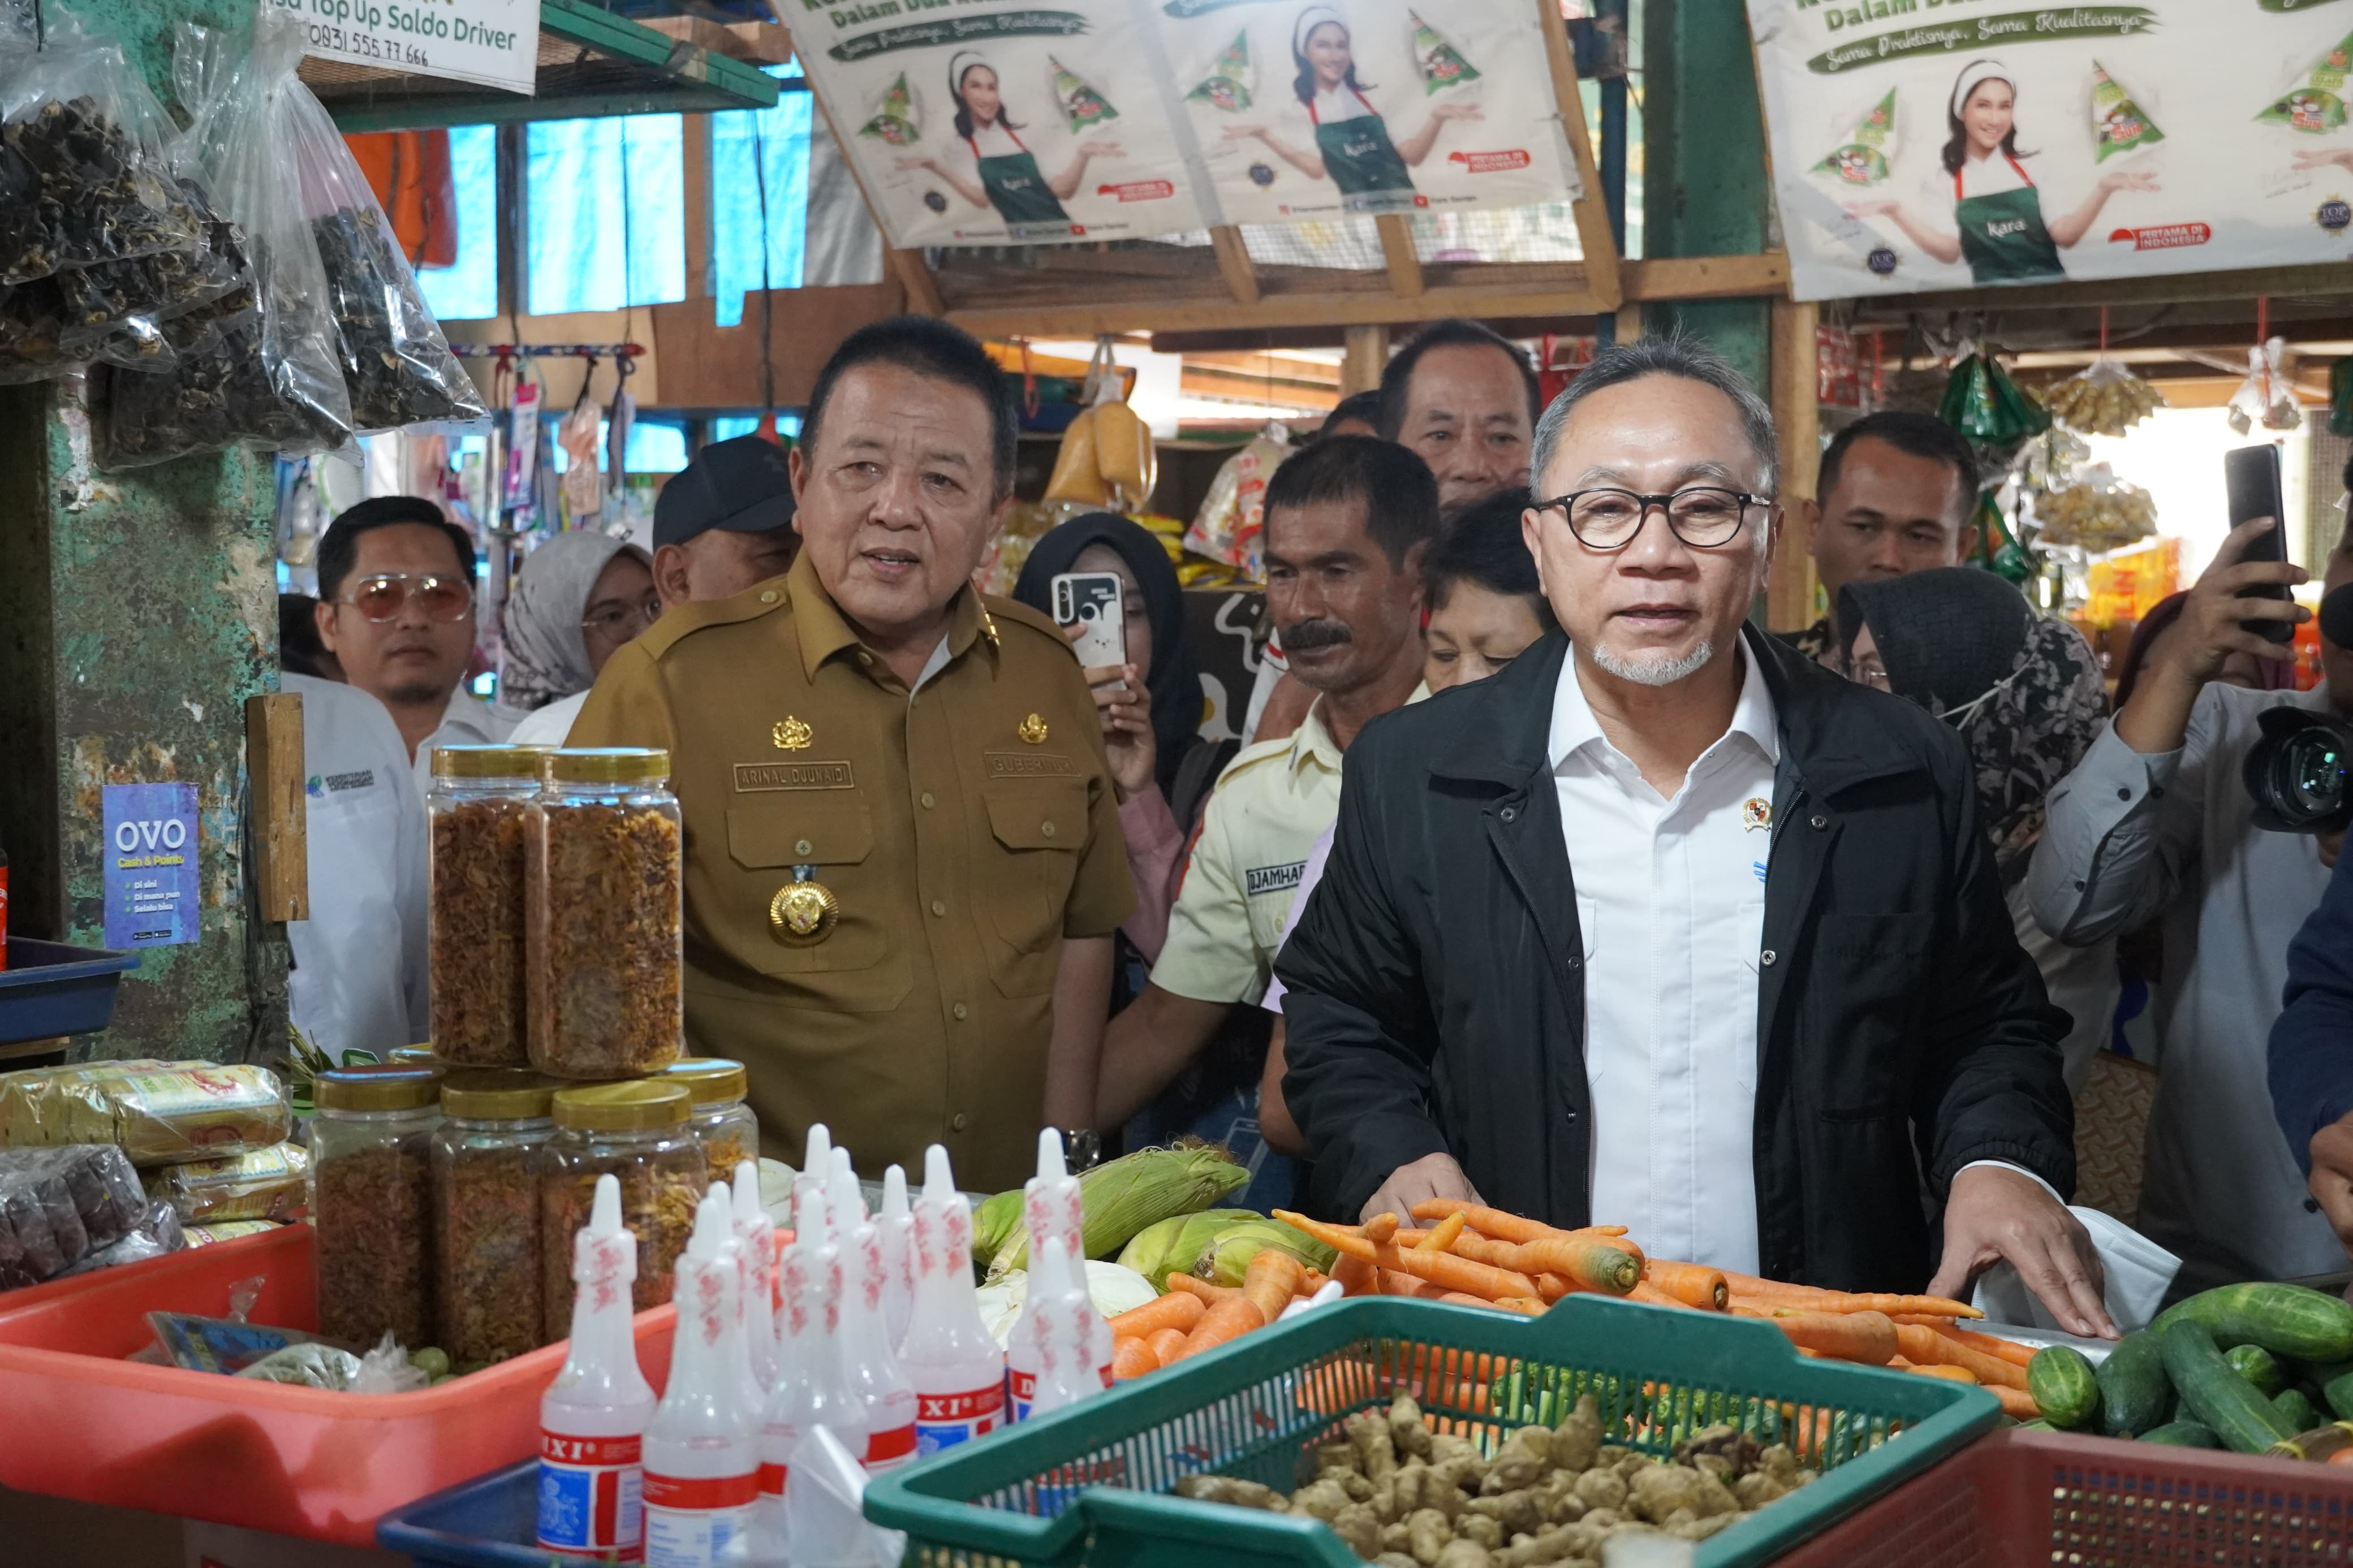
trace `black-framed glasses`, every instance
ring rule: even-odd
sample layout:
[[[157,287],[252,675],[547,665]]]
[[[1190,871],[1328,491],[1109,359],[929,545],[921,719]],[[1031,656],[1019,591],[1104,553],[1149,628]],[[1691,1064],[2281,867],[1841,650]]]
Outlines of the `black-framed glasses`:
[[[1662,512],[1674,537],[1692,548],[1721,548],[1737,536],[1751,507],[1773,505],[1771,498],[1713,487],[1691,487],[1668,494],[1643,494],[1616,488],[1600,488],[1578,491],[1534,503],[1537,510],[1561,510],[1577,540],[1589,549],[1615,552],[1631,545],[1652,509]]]
[[[341,601],[355,608],[370,622],[382,624],[396,620],[413,597],[427,620],[448,624],[462,620],[473,605],[472,585],[462,576],[434,574],[384,573],[357,579],[345,592]]]

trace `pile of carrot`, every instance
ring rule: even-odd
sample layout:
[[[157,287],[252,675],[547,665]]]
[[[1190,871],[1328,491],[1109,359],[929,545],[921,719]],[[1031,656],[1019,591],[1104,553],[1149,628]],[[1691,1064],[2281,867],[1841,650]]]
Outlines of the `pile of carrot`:
[[[1115,1381],[1128,1381],[1218,1347],[1276,1321],[1295,1299],[1314,1294],[1328,1279],[1271,1246],[1252,1258],[1240,1288],[1221,1287],[1182,1273],[1170,1273],[1168,1293],[1110,1320],[1114,1347],[1113,1368]]]

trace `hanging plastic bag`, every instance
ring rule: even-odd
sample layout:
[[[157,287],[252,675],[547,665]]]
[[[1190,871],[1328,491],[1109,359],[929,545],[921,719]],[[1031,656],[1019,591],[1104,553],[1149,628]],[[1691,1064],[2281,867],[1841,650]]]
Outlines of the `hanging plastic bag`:
[[[2119,436],[2166,404],[2158,389],[2104,355],[2084,371],[2046,389],[2042,400],[2045,409],[2060,423],[2087,435]]]
[[[1288,427],[1272,421],[1220,468],[1184,541],[1188,551],[1241,570],[1253,579],[1264,580],[1262,538],[1265,489],[1273,473],[1293,453]]]
[[[2275,336],[2249,350],[2250,373],[2228,402],[2226,419],[2237,435],[2247,436],[2258,422],[2267,428],[2288,430],[2300,428],[2304,418],[2285,367],[2285,340]]]
[[[2052,416],[2013,382],[1991,354],[1979,348],[1964,358],[1952,374],[1938,410],[1938,417],[1982,447],[2008,447],[2049,428]]]
[[[302,25],[267,5],[248,32],[182,26],[175,39],[174,85],[194,122],[171,150],[176,170],[211,194],[219,221],[207,241],[227,266],[243,268],[248,276],[214,301],[164,324],[167,337],[177,330],[186,342],[172,369],[153,374],[116,368],[106,374],[94,427],[94,455],[100,468],[121,470],[238,444],[293,455],[339,448],[352,435],[351,403],[337,361],[337,331],[324,306],[328,283],[304,214],[287,110],[295,94],[314,104],[294,78],[302,46]]]

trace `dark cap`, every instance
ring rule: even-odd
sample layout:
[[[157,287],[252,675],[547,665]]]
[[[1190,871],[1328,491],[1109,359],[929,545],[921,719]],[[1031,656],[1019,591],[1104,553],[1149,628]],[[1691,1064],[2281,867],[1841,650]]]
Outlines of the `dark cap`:
[[[788,525],[796,512],[785,450],[758,435],[747,435],[708,445],[664,485],[657,497],[653,536],[656,547],[683,544],[710,530],[753,533],[765,532]]]

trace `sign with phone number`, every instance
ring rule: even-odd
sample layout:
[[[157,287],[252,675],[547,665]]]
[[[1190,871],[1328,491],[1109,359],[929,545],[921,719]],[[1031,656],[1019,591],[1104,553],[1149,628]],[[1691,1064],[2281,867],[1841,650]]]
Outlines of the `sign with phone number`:
[[[462,80],[530,95],[534,89],[540,16],[540,0],[273,0],[282,8],[297,15],[307,24],[306,55],[407,73]]]

